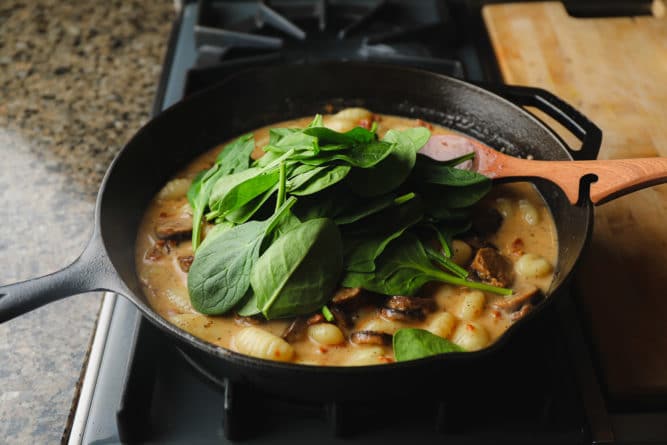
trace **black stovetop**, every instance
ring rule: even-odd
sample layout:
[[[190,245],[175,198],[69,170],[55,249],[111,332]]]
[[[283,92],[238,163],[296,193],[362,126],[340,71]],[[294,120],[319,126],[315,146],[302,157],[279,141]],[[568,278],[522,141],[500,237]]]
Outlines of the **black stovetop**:
[[[126,300],[109,294],[105,301],[110,323],[99,329],[99,360],[89,366],[84,387],[92,388],[78,407],[70,443],[156,442],[161,443],[228,443],[231,435],[249,444],[314,443],[380,443],[517,444],[640,443],[659,443],[667,438],[663,416],[637,418],[637,413],[608,413],[579,324],[577,310],[570,295],[560,300],[553,311],[541,319],[529,335],[510,344],[505,357],[515,366],[491,379],[470,390],[470,396],[420,406],[419,398],[395,401],[390,407],[369,403],[343,407],[333,404],[309,404],[277,400],[195,371],[187,359]],[[185,4],[174,28],[155,106],[155,113],[241,69],[285,63],[308,63],[321,60],[352,60],[404,64],[476,81],[489,80],[494,62],[480,30],[479,16],[461,18],[460,2],[426,0],[417,2],[372,0],[282,1],[264,3],[252,1],[216,1]]]

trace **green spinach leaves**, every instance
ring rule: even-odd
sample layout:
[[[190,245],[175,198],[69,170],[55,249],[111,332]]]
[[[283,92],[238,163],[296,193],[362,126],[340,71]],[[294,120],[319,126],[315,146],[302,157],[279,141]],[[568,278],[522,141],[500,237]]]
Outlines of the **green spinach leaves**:
[[[359,127],[343,133],[325,127],[319,114],[306,128],[276,128],[271,130],[264,157],[251,163],[250,155],[255,147],[254,135],[246,134],[226,146],[210,169],[197,175],[186,195],[193,210],[194,223],[192,243],[195,257],[188,275],[188,287],[193,308],[210,316],[234,311],[243,315],[261,314],[268,319],[297,316],[323,310],[339,285],[362,288],[387,295],[413,295],[428,281],[439,281],[502,293],[506,290],[466,280],[466,272],[452,262],[448,242],[452,234],[469,225],[469,208],[489,191],[490,181],[481,175],[456,168],[456,164],[470,157],[439,163],[418,155],[431,133],[423,127],[388,131],[380,140],[374,127],[370,130]],[[446,352],[447,347],[422,333],[402,329],[395,338],[397,358],[408,349]],[[425,247],[424,233],[430,231],[441,243],[443,251]],[[216,225],[201,244],[200,239],[205,220]],[[408,343],[422,345],[418,347],[402,347]]]

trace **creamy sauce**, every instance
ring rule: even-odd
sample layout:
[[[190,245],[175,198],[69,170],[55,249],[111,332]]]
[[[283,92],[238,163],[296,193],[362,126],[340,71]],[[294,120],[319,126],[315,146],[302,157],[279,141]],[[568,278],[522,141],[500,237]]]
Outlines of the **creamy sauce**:
[[[180,215],[183,219],[191,216],[185,193],[193,176],[212,165],[223,144],[197,158],[174,177],[182,180],[171,181],[150,204],[139,229],[136,247],[136,259],[137,271],[150,305],[163,317],[182,329],[215,345],[235,350],[240,349],[234,339],[239,332],[252,324],[250,320],[230,315],[212,317],[199,314],[191,307],[187,289],[187,273],[182,270],[178,260],[193,254],[189,238],[176,242],[159,241],[155,234],[155,228],[160,220]],[[526,183],[514,183],[495,187],[481,204],[496,208],[504,217],[501,228],[487,240],[515,265],[523,253],[533,254],[546,261],[547,265],[556,265],[557,245],[555,225],[548,208],[533,186]],[[370,328],[391,334],[401,327],[429,328],[444,311],[454,315],[454,322],[449,332],[441,331],[445,337],[464,343],[471,340],[463,337],[471,331],[485,331],[487,339],[477,338],[474,349],[492,343],[515,321],[518,313],[500,309],[494,304],[509,298],[485,292],[482,310],[463,321],[465,300],[470,289],[444,284],[437,285],[429,284],[421,292],[422,296],[434,297],[438,308],[422,321],[408,323],[387,320],[379,316],[376,307],[363,306],[356,313],[354,326],[342,330],[347,340],[352,332]],[[290,343],[294,350],[293,362],[329,366],[375,364],[393,362],[393,353],[390,346],[356,345],[348,341],[335,346],[318,344],[306,335],[304,339]],[[426,124],[434,134],[453,133],[447,129],[415,120],[391,116],[381,116],[377,126],[380,137],[390,129],[404,129]],[[550,269],[537,275],[515,273],[512,289],[522,289],[532,285],[546,292],[554,275]],[[269,127],[302,127],[310,123],[311,117],[278,123],[254,131],[256,146],[253,159],[262,156],[260,148],[268,143]],[[340,119],[340,115],[325,116],[325,125],[342,132],[356,125],[353,119]],[[255,326],[279,336],[285,331],[291,320],[263,321]],[[531,263],[523,268],[530,271],[536,267]]]

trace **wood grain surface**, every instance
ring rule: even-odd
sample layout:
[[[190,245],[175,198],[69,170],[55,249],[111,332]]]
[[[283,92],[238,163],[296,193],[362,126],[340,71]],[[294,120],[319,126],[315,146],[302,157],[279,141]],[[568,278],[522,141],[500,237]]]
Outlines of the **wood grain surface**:
[[[559,96],[580,110],[603,130],[603,142],[599,159],[667,156],[667,19],[648,16],[631,18],[575,18],[568,16],[562,4],[549,2],[494,5],[484,7],[483,15],[506,83],[542,87]],[[579,268],[575,285],[582,302],[609,394],[616,399],[627,399],[648,394],[667,394],[667,185],[661,185],[625,196],[596,208],[592,241]]]

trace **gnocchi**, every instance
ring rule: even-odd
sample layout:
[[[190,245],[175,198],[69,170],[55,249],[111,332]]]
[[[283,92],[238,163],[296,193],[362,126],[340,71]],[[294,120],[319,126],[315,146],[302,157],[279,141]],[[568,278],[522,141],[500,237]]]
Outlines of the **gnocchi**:
[[[382,359],[385,355],[385,352],[383,348],[378,346],[370,346],[372,347],[363,346],[351,353],[346,364],[350,366],[361,366],[378,364],[383,363]]]
[[[157,198],[163,200],[170,200],[182,198],[186,195],[191,183],[190,179],[179,178],[169,181],[158,193]]]
[[[463,241],[457,239],[453,239],[451,248],[452,252],[452,261],[460,266],[464,266],[468,264],[472,257],[472,249],[470,245]]]
[[[288,342],[277,336],[260,328],[252,326],[244,328],[237,333],[233,338],[232,343],[233,348],[238,352],[255,357],[269,360],[282,361],[291,361],[294,355],[294,349]]]
[[[452,341],[463,348],[468,351],[476,351],[482,349],[489,343],[489,339],[487,331],[481,324],[474,322],[465,322],[458,325],[452,336]]]
[[[443,312],[433,316],[427,328],[426,329],[432,333],[439,336],[444,338],[448,338],[452,333],[456,324],[457,320],[451,313],[447,312]]]
[[[531,253],[525,253],[519,258],[515,264],[515,269],[518,274],[525,278],[538,278],[546,276],[552,272],[552,266],[544,257]]]
[[[486,302],[486,298],[483,292],[476,290],[472,290],[465,293],[463,297],[459,312],[461,319],[469,321],[479,317],[484,309]]]
[[[518,203],[521,214],[526,223],[532,226],[537,225],[540,221],[540,216],[538,211],[533,204],[529,201],[525,199],[521,199]]]
[[[319,344],[326,345],[336,345],[345,342],[345,338],[343,333],[336,325],[329,323],[317,323],[308,327],[307,334],[309,338]]]

